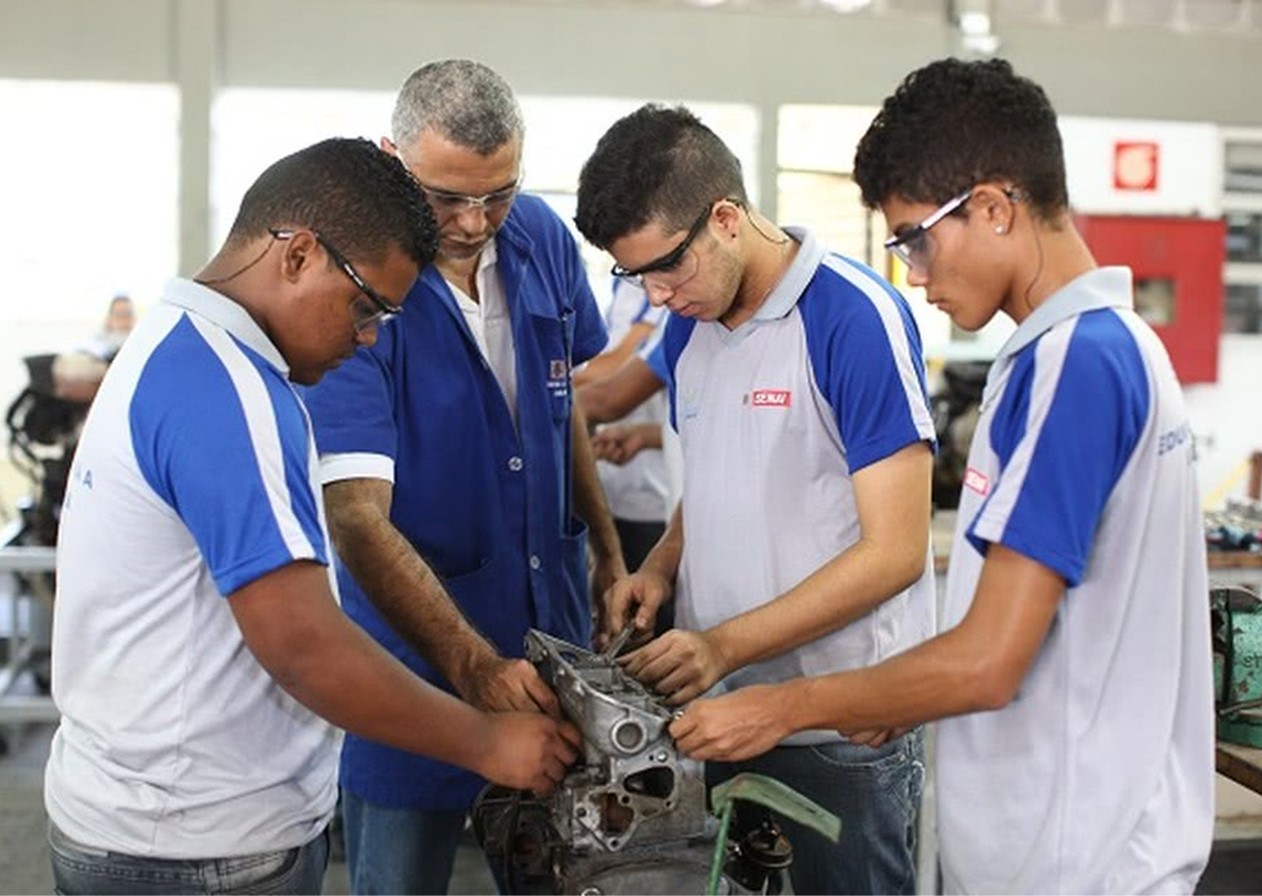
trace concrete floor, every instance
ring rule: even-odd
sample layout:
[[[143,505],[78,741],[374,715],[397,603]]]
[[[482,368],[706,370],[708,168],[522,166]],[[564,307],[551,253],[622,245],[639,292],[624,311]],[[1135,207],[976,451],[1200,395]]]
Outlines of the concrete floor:
[[[42,800],[42,774],[52,730],[51,725],[26,725],[1,729],[8,751],[0,757],[0,894],[44,894],[53,892],[45,836],[46,819]],[[1252,837],[1249,825],[1236,824],[1227,833],[1231,836],[1216,841],[1209,867],[1197,890],[1198,894],[1245,894],[1262,892],[1262,826],[1257,826]],[[477,848],[470,838],[460,849],[450,892],[454,894],[494,893],[494,885]],[[334,861],[325,877],[324,894],[348,894],[345,865]]]

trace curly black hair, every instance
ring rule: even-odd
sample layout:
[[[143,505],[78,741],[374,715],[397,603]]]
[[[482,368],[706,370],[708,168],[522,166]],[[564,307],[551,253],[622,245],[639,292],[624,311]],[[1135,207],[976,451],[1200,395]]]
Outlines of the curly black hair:
[[[364,138],[329,138],[285,157],[269,166],[247,190],[227,241],[246,241],[264,235],[270,228],[307,227],[317,231],[349,258],[374,263],[383,260],[390,246],[396,245],[422,268],[432,261],[438,249],[437,225],[417,183],[400,161]]]
[[[936,61],[909,74],[887,99],[857,147],[853,170],[865,204],[873,209],[892,196],[910,201],[939,204],[983,181],[1010,180],[1039,215],[1049,220],[1068,207],[1062,142],[1054,110],[1040,85],[1015,73],[1007,60],[964,61],[952,58]]]
[[[686,229],[709,204],[725,197],[747,202],[739,160],[724,143],[687,108],[647,104],[614,123],[602,137],[580,172],[575,223],[582,234],[593,244],[606,250],[615,241],[659,219],[668,230]]]

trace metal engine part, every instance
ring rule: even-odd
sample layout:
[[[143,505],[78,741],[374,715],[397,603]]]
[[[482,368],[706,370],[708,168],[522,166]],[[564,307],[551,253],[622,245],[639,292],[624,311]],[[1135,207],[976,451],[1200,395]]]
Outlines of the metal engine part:
[[[705,893],[719,822],[707,809],[703,764],[679,754],[667,731],[673,712],[660,698],[624,672],[613,660],[532,629],[526,637],[526,654],[557,694],[564,713],[583,733],[583,754],[554,793],[543,800],[525,792],[490,786],[472,808],[474,831],[503,888],[510,893],[589,893]],[[719,893],[751,892],[724,875],[718,882]]]

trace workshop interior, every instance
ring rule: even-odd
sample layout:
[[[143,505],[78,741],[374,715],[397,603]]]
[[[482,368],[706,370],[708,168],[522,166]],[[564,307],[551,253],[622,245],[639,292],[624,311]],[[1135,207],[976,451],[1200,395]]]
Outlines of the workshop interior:
[[[991,362],[1014,328],[1002,319],[969,333],[935,310],[885,249],[884,219],[863,205],[852,171],[856,143],[903,74],[933,59],[1002,57],[1044,85],[1057,108],[1075,224],[1100,264],[1125,264],[1134,271],[1136,309],[1168,351],[1191,421],[1209,569],[1218,768],[1214,849],[1198,893],[1246,893],[1262,887],[1262,323],[1262,0],[0,0],[0,251],[8,297],[0,306],[0,393],[6,447],[0,462],[0,894],[51,892],[41,776],[58,713],[49,693],[57,534],[70,468],[96,389],[132,325],[155,307],[167,278],[196,270],[226,238],[243,191],[271,160],[330,135],[384,137],[402,78],[426,60],[460,56],[490,64],[514,87],[526,122],[522,191],[540,196],[572,228],[580,170],[608,125],[645,102],[684,103],[719,134],[740,160],[750,199],[771,221],[809,226],[829,247],[879,272],[905,296],[922,338],[929,407],[938,442],[931,480],[939,589]],[[472,809],[451,884],[453,893],[775,893],[784,887],[795,844],[771,822],[732,840],[727,823],[736,804],[765,806],[800,820],[799,836],[837,837],[847,823],[776,780],[751,776],[708,792],[702,763],[679,752],[668,733],[675,709],[622,670],[612,653],[531,630],[523,650],[582,734],[581,759],[549,797],[489,786]],[[930,778],[919,823],[917,893],[939,893]],[[608,307],[612,258],[574,230],[594,295]],[[336,847],[323,892],[350,893]]]

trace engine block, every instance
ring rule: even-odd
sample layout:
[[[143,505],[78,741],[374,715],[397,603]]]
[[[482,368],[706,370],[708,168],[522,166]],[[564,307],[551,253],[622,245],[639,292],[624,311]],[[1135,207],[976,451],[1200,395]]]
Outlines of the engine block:
[[[503,887],[509,893],[582,893],[587,894],[704,892],[719,822],[707,809],[703,764],[680,754],[668,733],[672,709],[608,658],[532,629],[526,637],[526,654],[557,695],[564,713],[583,733],[583,753],[559,787],[547,799],[498,787],[488,787],[473,808],[474,830]],[[719,893],[741,892],[726,876],[719,881]]]

